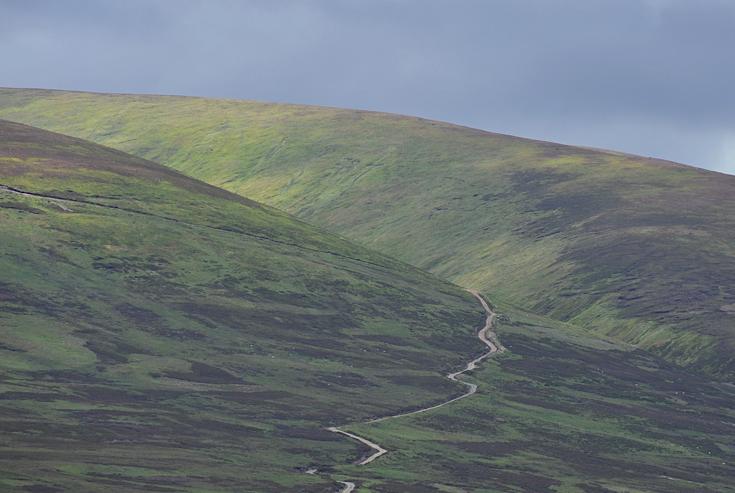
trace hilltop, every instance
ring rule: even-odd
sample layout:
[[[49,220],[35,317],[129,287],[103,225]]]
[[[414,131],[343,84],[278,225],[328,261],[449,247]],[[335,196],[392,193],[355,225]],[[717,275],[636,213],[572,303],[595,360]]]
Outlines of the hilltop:
[[[37,90],[7,89],[0,91],[0,116],[78,136],[148,158],[211,184],[282,209],[319,226],[465,286],[480,288],[493,298],[649,350],[677,364],[729,379],[735,372],[735,177],[659,160],[524,139],[410,117],[340,109],[199,98],[97,94]]]

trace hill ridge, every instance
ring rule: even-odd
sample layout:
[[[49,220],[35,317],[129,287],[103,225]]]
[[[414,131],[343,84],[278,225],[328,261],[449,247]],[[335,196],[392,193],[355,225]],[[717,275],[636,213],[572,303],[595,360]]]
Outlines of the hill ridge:
[[[574,149],[581,149],[595,152],[651,161],[699,170],[726,176],[735,176],[730,173],[714,170],[691,164],[660,157],[637,154],[612,148],[588,146],[583,144],[565,143],[479,128],[457,122],[388,111],[304,103],[284,102],[253,99],[229,98],[198,96],[179,94],[104,92],[64,89],[8,87],[0,86],[0,91],[33,91],[63,94],[68,93],[82,95],[129,97],[187,99],[206,101],[225,102],[249,104],[268,106],[299,107],[310,109],[320,109],[359,113],[382,116],[393,118],[414,120],[430,124],[450,126],[460,130],[464,130],[492,136],[509,138],[536,144],[556,146]]]
[[[70,133],[145,157],[217,186],[292,213],[303,220],[414,265],[460,285],[480,287],[495,300],[510,301],[529,310],[632,343],[686,367],[728,379],[735,373],[733,317],[719,308],[735,303],[735,177],[676,163],[531,140],[415,118],[340,109],[182,97],[112,96],[101,94],[0,90],[0,116]]]

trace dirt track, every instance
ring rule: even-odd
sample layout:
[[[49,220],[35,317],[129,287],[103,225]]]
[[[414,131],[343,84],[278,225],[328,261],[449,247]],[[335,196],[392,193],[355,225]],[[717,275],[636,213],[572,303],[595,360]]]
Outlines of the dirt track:
[[[350,482],[346,481],[340,481],[338,482],[345,486],[344,487],[339,493],[351,493],[355,488],[355,483]]]
[[[464,369],[447,375],[448,379],[465,385],[468,389],[464,394],[435,405],[408,412],[385,416],[367,421],[362,424],[374,423],[396,418],[422,413],[437,409],[470,396],[477,392],[477,385],[459,380],[457,377],[476,368],[479,363],[493,354],[504,351],[505,349],[491,330],[496,315],[477,291],[473,290],[467,290],[479,300],[487,315],[485,325],[478,333],[478,338],[489,348],[487,352],[469,362]],[[162,219],[189,224],[174,218],[159,216],[146,211],[140,211],[123,207],[90,201],[30,192],[0,184],[0,191],[7,192],[31,198],[43,198],[49,200],[66,212],[72,212],[64,203],[76,203],[101,207],[150,216],[158,217]],[[365,438],[343,430],[337,427],[329,427],[329,431],[344,435],[361,443],[373,449],[374,453],[359,461],[357,465],[365,465],[370,463],[388,452],[379,445]],[[355,487],[354,482],[340,481],[344,486],[340,493],[351,493]],[[318,251],[322,253],[327,253],[340,256],[342,255],[327,251]],[[266,237],[257,238],[281,243]],[[312,474],[319,471],[313,469],[308,472]],[[353,260],[362,261],[361,259],[354,259],[344,256]]]
[[[423,413],[440,408],[470,396],[477,392],[477,385],[459,380],[457,376],[476,369],[479,363],[494,354],[506,351],[492,330],[496,314],[476,290],[467,290],[478,299],[487,314],[485,324],[478,333],[478,338],[490,349],[480,356],[468,362],[464,369],[449,374],[445,377],[451,380],[465,385],[468,389],[464,394],[435,405],[408,412],[390,415],[363,422],[362,424],[368,424]],[[363,437],[343,430],[338,427],[329,427],[329,431],[347,436],[373,449],[374,453],[358,461],[357,465],[365,465],[370,463],[388,452],[388,451],[379,445]],[[347,486],[341,492],[351,492],[354,488],[354,484],[348,483],[352,485],[351,489]]]
[[[362,459],[358,464],[363,465],[367,464],[373,461],[379,457],[387,453],[387,450],[384,449],[379,445],[369,440],[354,434],[347,432],[336,427],[327,428],[329,431],[341,434],[360,442],[375,450],[375,452],[366,458]]]

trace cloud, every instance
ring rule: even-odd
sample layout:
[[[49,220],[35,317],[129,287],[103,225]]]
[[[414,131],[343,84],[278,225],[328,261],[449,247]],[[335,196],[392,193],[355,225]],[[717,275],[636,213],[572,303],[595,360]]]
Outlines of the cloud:
[[[608,0],[571,0],[560,2],[537,0],[361,0],[205,1],[201,0],[53,1],[6,0],[0,4],[0,53],[3,63],[0,85],[106,91],[172,93],[357,107],[420,115],[518,135],[645,154],[735,172],[731,149],[735,108],[735,65],[729,61],[735,41],[735,3],[725,0]]]

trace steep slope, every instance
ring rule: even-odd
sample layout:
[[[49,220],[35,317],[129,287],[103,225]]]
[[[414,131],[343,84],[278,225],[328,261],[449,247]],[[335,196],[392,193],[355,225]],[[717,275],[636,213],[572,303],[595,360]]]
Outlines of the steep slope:
[[[510,300],[526,308],[652,350],[674,362],[731,378],[735,365],[735,178],[663,161],[504,136],[427,120],[374,113],[313,107],[175,97],[112,95],[9,89],[0,92],[0,116],[80,136],[151,159],[218,186],[286,210],[302,218],[464,285],[483,289],[497,299]]]
[[[73,138],[0,121],[0,430],[0,491],[334,492],[339,479],[356,483],[358,492],[457,491],[600,491],[735,492],[735,392],[731,386],[709,383],[646,353],[612,341],[587,337],[578,330],[501,304],[496,330],[508,351],[483,361],[478,370],[459,378],[478,385],[477,394],[429,412],[366,425],[343,425],[424,407],[467,390],[445,378],[488,349],[476,338],[486,314],[472,296],[427,274],[324,233],[269,208],[190,179],[155,164]],[[364,467],[350,464],[370,452],[325,429],[334,424],[383,444],[390,453]]]
[[[328,425],[395,409],[397,401],[412,407],[459,391],[438,373],[461,362],[479,347],[473,331],[481,324],[485,313],[469,293],[408,266],[359,248],[271,209],[191,179],[163,167],[95,144],[0,120],[0,375],[0,490],[65,491],[288,491],[327,490],[335,484],[328,478],[306,476],[298,469],[312,463],[343,463],[356,446],[323,429]]]

